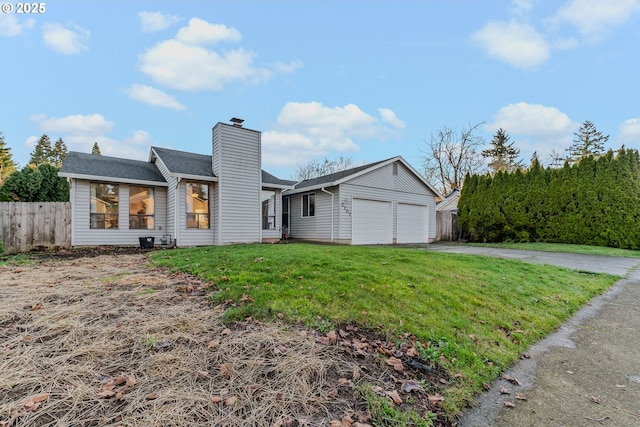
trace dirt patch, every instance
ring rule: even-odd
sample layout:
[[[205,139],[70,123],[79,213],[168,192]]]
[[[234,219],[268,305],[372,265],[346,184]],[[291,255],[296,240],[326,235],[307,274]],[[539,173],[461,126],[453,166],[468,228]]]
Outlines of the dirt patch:
[[[182,273],[174,274],[150,267],[143,251],[137,248],[90,248],[31,254],[32,264],[0,266],[0,427],[60,425],[87,426],[125,425],[156,426],[329,426],[365,425],[372,422],[363,398],[353,391],[361,384],[371,384],[374,392],[393,403],[418,410],[439,412],[438,401],[433,399],[447,374],[410,356],[412,337],[405,336],[400,346],[394,346],[372,333],[350,325],[324,335],[298,327],[260,323],[250,320],[229,327],[220,322],[225,306],[212,307],[206,297],[212,285]],[[450,425],[441,415],[435,425]]]

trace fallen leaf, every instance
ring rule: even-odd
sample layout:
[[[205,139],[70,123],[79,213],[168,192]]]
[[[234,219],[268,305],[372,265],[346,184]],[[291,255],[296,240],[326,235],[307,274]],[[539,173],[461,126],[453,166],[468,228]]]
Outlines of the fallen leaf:
[[[221,373],[225,378],[230,379],[232,375],[231,368],[229,364],[227,363],[225,363],[221,365],[220,370]]]
[[[342,419],[342,426],[345,427],[351,427],[353,423],[353,419],[348,415],[344,415]]]
[[[252,302],[255,300],[252,298],[248,296],[250,295],[242,293],[243,294],[240,300],[242,302]]]
[[[232,333],[230,329],[228,328],[226,328],[222,330],[220,334],[223,336],[227,336],[231,334]]]
[[[250,397],[251,396],[261,387],[257,384],[255,384],[246,387],[247,393]]]
[[[414,380],[406,380],[408,381],[404,381],[401,387],[401,390],[408,393],[412,391],[425,392],[425,391],[421,385],[421,384]]]
[[[286,347],[282,345],[278,345],[273,351],[274,355],[282,355],[286,354],[288,350],[287,347]]]
[[[159,397],[158,393],[153,392],[148,394],[145,397],[146,400],[153,400],[158,398]]]
[[[197,374],[197,379],[200,380],[201,380],[208,377],[209,375],[208,371],[198,371]]]
[[[210,399],[213,403],[219,403],[224,399],[220,396],[211,396]]]
[[[330,344],[335,344],[337,341],[337,335],[335,331],[331,331],[327,333],[326,336],[329,340]]]
[[[116,394],[116,392],[112,390],[103,390],[99,392],[98,391],[98,396],[105,398],[109,398],[115,396]]]
[[[520,381],[518,379],[511,376],[507,374],[506,374],[502,376],[502,380],[503,379],[515,385],[522,385]]]
[[[482,384],[483,388],[487,391],[490,391],[491,388],[490,384],[486,383],[484,383]]]
[[[134,374],[130,374],[126,379],[126,383],[125,381],[126,386],[130,387],[136,384],[136,382],[137,382],[135,377]]]
[[[417,357],[419,354],[416,348],[415,347],[411,347],[406,350],[405,355],[408,357]]]
[[[516,391],[515,397],[516,399],[526,401],[527,399],[527,398],[523,393],[517,392]]]
[[[501,394],[511,394],[511,390],[509,388],[502,386],[501,385],[499,390]]]
[[[429,401],[431,405],[440,405],[440,403],[444,401],[444,397],[437,393],[436,394],[427,396]]]
[[[391,398],[395,404],[399,405],[403,403],[403,402],[398,393],[396,390],[391,390],[393,391],[385,391],[385,395]]]
[[[225,406],[231,406],[235,405],[237,401],[237,397],[235,396],[231,396],[225,400]]]
[[[215,340],[213,340],[209,342],[207,347],[211,349],[213,349],[217,348],[220,344],[220,342]]]
[[[514,403],[509,401],[505,401],[504,404],[505,407],[514,408],[516,407]]]
[[[330,423],[330,427],[342,427],[342,422],[338,420],[332,420]]]
[[[595,396],[591,396],[590,399],[590,401],[594,403],[599,404],[601,403],[601,399],[599,397]]]
[[[41,402],[48,400],[49,396],[48,392],[42,394],[36,395],[31,397],[24,402],[23,402],[22,406],[25,410],[29,411],[33,411],[39,407]]]
[[[393,367],[396,371],[401,372],[405,371],[401,360],[396,358],[392,356],[386,359],[386,364]]]

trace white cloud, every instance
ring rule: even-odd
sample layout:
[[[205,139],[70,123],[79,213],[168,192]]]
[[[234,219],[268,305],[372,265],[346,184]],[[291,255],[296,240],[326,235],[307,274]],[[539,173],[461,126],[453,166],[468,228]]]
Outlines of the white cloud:
[[[35,20],[31,19],[28,19],[21,23],[17,19],[16,15],[12,14],[0,13],[0,36],[11,37],[16,36],[21,34],[25,31],[31,29],[35,25]]]
[[[572,138],[572,132],[580,126],[571,120],[567,115],[556,108],[542,105],[520,102],[502,107],[494,116],[494,120],[484,126],[484,130],[489,133],[494,133],[499,128],[504,129],[516,143],[516,147],[521,149],[522,158],[528,158],[535,150],[543,162],[546,158],[554,149],[562,151],[570,145]]]
[[[575,26],[582,35],[590,39],[596,40],[614,28],[623,24],[629,20],[633,14],[640,11],[640,0],[570,0],[566,5],[559,10],[551,21],[557,23],[567,22]]]
[[[540,65],[548,59],[550,52],[549,46],[540,33],[532,26],[528,24],[512,21],[508,23],[500,22],[491,22],[487,24],[481,29],[472,34],[471,39],[482,46],[490,57],[494,57],[517,68],[532,68]]]
[[[73,115],[57,118],[53,117],[49,118],[44,115],[35,115],[30,118],[39,130],[56,140],[61,136],[70,151],[90,152],[94,143],[97,142],[103,155],[141,160],[146,160],[148,157],[149,147],[154,144],[150,135],[144,130],[133,131],[131,135],[121,140],[111,138],[107,135],[114,128],[114,124],[99,114],[92,114],[88,115]],[[25,146],[31,149],[40,137],[32,136],[25,141]]]
[[[107,133],[113,129],[114,124],[106,119],[100,114],[90,114],[88,115],[71,115],[63,117],[47,117],[44,115],[34,115],[30,117],[30,120],[35,123],[39,130],[46,132],[66,134],[89,135],[102,134]]]
[[[241,34],[236,30],[221,24],[212,24],[198,18],[192,18],[187,26],[180,28],[175,37],[158,43],[139,55],[138,64],[140,71],[149,76],[158,84],[169,88],[188,91],[209,90],[222,90],[228,83],[241,82],[254,84],[268,80],[275,73],[291,73],[303,65],[300,61],[294,61],[288,64],[277,62],[270,69],[266,67],[259,67],[254,64],[256,53],[240,48],[218,52],[205,46],[224,41],[236,41],[241,39]]]
[[[236,41],[241,39],[241,35],[235,28],[229,28],[222,24],[213,24],[195,17],[190,19],[188,26],[181,28],[176,35],[176,39],[182,43],[199,45],[210,44],[214,44],[220,41]]]
[[[90,35],[89,31],[72,23],[67,24],[67,27],[57,23],[43,25],[43,39],[45,44],[57,52],[68,55],[77,54],[88,49],[88,42]]]
[[[315,157],[326,156],[332,152],[341,153],[360,151],[357,141],[377,139],[384,139],[396,133],[404,124],[391,109],[379,108],[380,118],[374,117],[364,112],[355,104],[348,104],[343,107],[327,107],[318,102],[301,103],[297,102],[288,102],[281,110],[276,120],[275,129],[262,134],[264,164],[272,167],[296,166]]]
[[[286,74],[292,73],[297,70],[303,67],[303,62],[298,60],[287,63],[277,62],[273,64],[272,63],[272,67],[275,71]]]
[[[640,140],[640,118],[633,118],[625,121],[620,125],[620,133],[619,138],[622,143],[633,143],[637,144]]]
[[[154,32],[163,30],[178,22],[181,19],[175,15],[164,14],[160,12],[142,11],[138,13],[138,17],[141,23],[143,33],[147,33]]]
[[[383,121],[389,124],[398,129],[402,129],[406,127],[406,123],[403,121],[398,119],[393,111],[389,109],[383,108],[379,108],[378,110],[380,114]]]
[[[133,84],[127,91],[131,99],[137,100],[154,106],[158,106],[173,109],[179,111],[186,110],[185,106],[172,96],[161,90],[145,85],[137,84]]]

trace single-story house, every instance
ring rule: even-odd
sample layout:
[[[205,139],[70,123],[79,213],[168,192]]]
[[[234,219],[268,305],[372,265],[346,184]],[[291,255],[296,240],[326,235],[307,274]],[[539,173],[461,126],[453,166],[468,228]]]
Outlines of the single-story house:
[[[460,189],[453,189],[439,201],[437,201],[436,208],[437,211],[457,211],[457,206],[460,194]]]
[[[156,242],[173,243],[179,246],[196,246],[279,241],[283,237],[352,244],[424,243],[435,240],[435,203],[437,192],[400,156],[329,175],[300,182],[280,179],[261,169],[261,132],[243,127],[240,119],[232,119],[234,124],[217,123],[213,128],[211,156],[151,146],[148,161],[141,161],[75,152],[69,152],[58,175],[70,180],[70,200],[72,208],[72,246],[108,245],[138,245],[140,237],[154,237]]]

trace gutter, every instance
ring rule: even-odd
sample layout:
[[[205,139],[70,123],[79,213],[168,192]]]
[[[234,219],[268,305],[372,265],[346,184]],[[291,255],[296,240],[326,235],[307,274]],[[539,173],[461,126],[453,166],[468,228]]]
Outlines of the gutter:
[[[178,211],[179,187],[182,177],[176,177],[176,183],[174,191],[175,196],[174,197],[174,230],[175,236],[174,243],[176,248],[178,244],[179,227],[178,229],[179,221],[178,216],[179,212]]]
[[[335,194],[326,190],[323,186],[320,190],[323,192],[331,195],[331,243],[334,243],[334,219],[335,213],[334,198]]]

